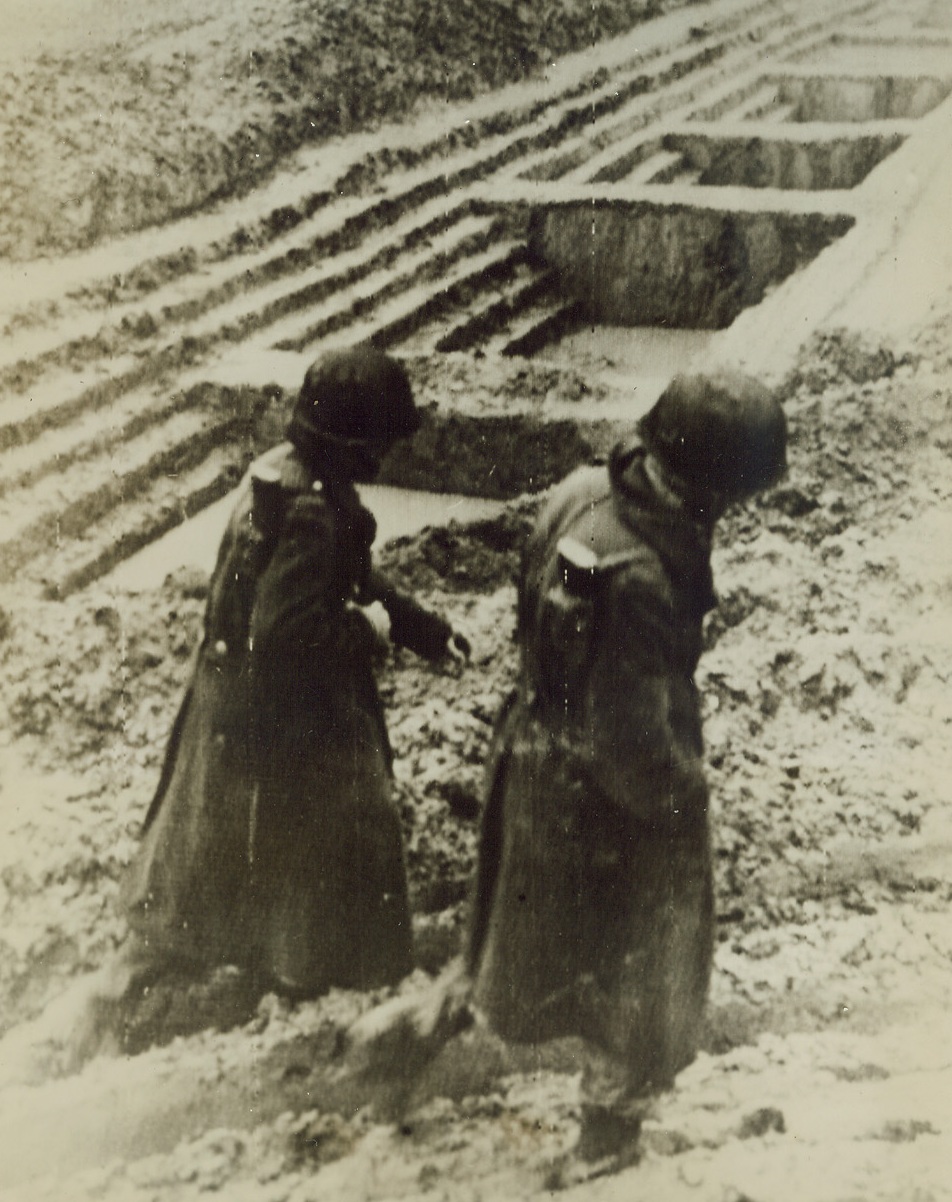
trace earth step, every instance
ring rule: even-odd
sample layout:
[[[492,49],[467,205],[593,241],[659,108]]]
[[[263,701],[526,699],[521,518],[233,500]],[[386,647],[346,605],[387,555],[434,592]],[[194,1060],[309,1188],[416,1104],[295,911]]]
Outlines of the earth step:
[[[134,386],[152,374],[136,355],[125,355],[84,373],[84,377],[99,376],[95,383],[83,388],[84,378],[77,379],[75,371],[63,370],[27,396],[8,396],[0,402],[0,451],[22,446],[41,435],[45,430],[64,425],[83,412],[100,408],[108,404],[123,391]]]
[[[419,299],[400,299],[373,321],[357,328],[354,336],[371,341],[377,348],[388,349],[404,345],[416,336],[432,341],[445,326],[446,315],[467,306],[472,298],[486,289],[508,279],[526,262],[527,250],[524,241],[499,243],[486,253],[460,265],[455,271],[440,280]]]
[[[507,357],[531,356],[537,353],[544,347],[560,339],[570,332],[581,327],[584,321],[584,305],[580,302],[551,299],[548,303],[542,302],[513,324],[500,341],[497,353]],[[493,339],[485,348],[486,353],[493,352]]]
[[[509,240],[485,246],[485,238],[468,236],[438,257],[430,251],[414,257],[410,271],[381,273],[381,278],[368,282],[345,308],[327,306],[332,312],[296,333],[272,344],[276,349],[301,351],[311,347],[330,335],[346,329],[348,342],[371,340],[380,347],[392,345],[448,309],[463,302],[487,279],[506,278],[527,254],[524,240]]]
[[[683,162],[683,153],[676,151],[661,150],[652,158],[639,165],[635,170],[623,177],[626,183],[633,185],[645,183],[672,182],[679,179],[685,174]]]
[[[156,476],[173,474],[194,465],[206,455],[209,449],[235,434],[237,419],[233,415],[219,421],[200,408],[176,412],[166,421],[150,428],[122,446],[119,453],[110,450],[90,461],[78,461],[61,473],[41,477],[28,488],[0,499],[0,526],[5,534],[0,546],[0,581],[8,583],[35,554],[54,546],[61,552],[66,541],[77,537],[116,506],[124,505],[141,493]]]
[[[358,303],[391,285],[397,272],[401,282],[392,286],[408,287],[430,260],[444,257],[447,262],[476,248],[482,250],[495,234],[494,219],[471,214],[468,202],[448,208],[445,198],[428,206],[423,214],[411,214],[399,227],[376,235],[346,254],[332,258],[298,281],[290,291],[286,280],[276,282],[271,288],[244,298],[213,315],[218,334],[234,342],[261,333],[270,346],[275,340],[290,340],[323,321],[342,320],[352,303]]]
[[[696,184],[703,173],[699,168],[692,167],[682,152],[673,151],[664,153],[668,158],[667,162],[659,163],[657,170],[648,177],[638,181],[650,184],[666,184],[689,185]],[[633,179],[629,177],[627,182],[634,183]]]
[[[179,391],[170,400],[165,393],[157,393],[153,390],[134,390],[107,408],[95,409],[80,415],[68,425],[49,428],[29,443],[0,452],[0,496],[27,488],[46,475],[60,474],[75,463],[86,461],[120,447],[153,424],[161,423],[190,404],[187,394]]]
[[[735,75],[731,78],[727,88],[712,98],[708,97],[703,107],[693,109],[685,117],[686,121],[709,122],[717,122],[729,114],[732,119],[739,119],[737,115],[753,103],[756,98],[763,98],[761,102],[766,102],[770,95],[775,95],[777,90],[764,87],[761,74],[758,72],[738,87]]]
[[[645,173],[651,174],[657,167],[665,153],[658,137],[645,138],[641,133],[633,145],[627,139],[628,145],[623,153],[617,146],[585,163],[584,182],[595,183],[615,183],[623,180],[643,182]]]
[[[68,318],[42,323],[25,330],[18,330],[0,343],[0,386],[18,391],[27,388],[43,365],[49,362],[56,364],[67,358],[71,360],[78,355],[94,340],[103,328],[103,313],[85,308],[70,311]],[[140,303],[122,307],[131,314],[141,312]],[[111,320],[115,320],[115,313],[110,313]]]
[[[527,266],[524,273],[520,273],[511,281],[500,281],[490,296],[477,298],[480,303],[436,342],[433,349],[439,352],[464,351],[483,343],[493,334],[511,325],[512,321],[528,307],[553,290],[556,280],[555,273],[534,271]]]
[[[247,465],[247,456],[232,438],[228,438],[211,448],[206,457],[196,466],[172,476],[163,474],[138,496],[135,505],[120,505],[110,510],[81,537],[60,548],[52,555],[38,557],[27,569],[28,578],[37,582],[48,598],[64,598],[111,572],[116,566],[225,495],[234,488]]]
[[[731,121],[742,121],[757,120],[768,116],[774,120],[783,120],[781,113],[785,106],[781,98],[778,83],[770,82],[764,85],[762,79],[757,90],[743,98],[742,102],[732,109],[727,110],[718,116],[728,116]],[[793,105],[787,106],[792,111]]]

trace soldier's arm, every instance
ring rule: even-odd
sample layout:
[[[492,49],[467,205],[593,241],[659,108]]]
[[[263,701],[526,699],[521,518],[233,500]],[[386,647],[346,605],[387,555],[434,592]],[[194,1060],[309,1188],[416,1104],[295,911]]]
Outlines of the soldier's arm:
[[[602,652],[588,681],[585,736],[591,751],[590,772],[604,791],[648,821],[676,810],[683,817],[704,809],[708,795],[703,769],[699,710],[693,682],[673,664],[671,620],[664,596],[649,588],[631,587],[631,583],[617,612],[617,624],[604,641]]]
[[[391,624],[390,637],[394,643],[432,661],[437,661],[445,657],[466,658],[469,653],[468,641],[454,632],[450,623],[420,604],[408,594],[396,588],[385,574],[376,569],[372,569],[360,599],[365,605],[378,600],[387,612]]]
[[[295,499],[289,509],[287,519],[267,566],[258,580],[251,631],[255,657],[264,664],[271,655],[299,655],[314,642],[314,627],[342,609],[350,583],[348,568],[339,553],[333,513],[319,496],[306,494]]]
[[[702,811],[707,803],[707,788],[701,758],[693,740],[676,731],[672,722],[672,681],[664,676],[646,675],[624,679],[626,674],[620,673],[616,684],[626,692],[613,709],[590,724],[589,736],[591,752],[590,773],[600,788],[619,803],[647,821],[675,812],[683,818]]]

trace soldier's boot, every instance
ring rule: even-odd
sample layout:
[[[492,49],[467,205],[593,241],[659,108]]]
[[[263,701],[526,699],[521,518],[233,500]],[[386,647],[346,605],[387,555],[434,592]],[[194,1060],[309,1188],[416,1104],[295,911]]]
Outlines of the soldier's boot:
[[[581,1087],[581,1117],[579,1137],[573,1152],[576,1166],[574,1176],[581,1180],[607,1173],[613,1173],[638,1162],[640,1155],[640,1139],[642,1124],[652,1108],[652,1093],[641,1073],[622,1057],[594,1044],[587,1044],[584,1051]]]
[[[563,1191],[621,1171],[638,1163],[640,1159],[641,1116],[606,1105],[582,1102],[579,1138],[572,1148],[555,1158],[549,1167],[545,1186],[552,1191]]]
[[[576,1157],[590,1165],[604,1165],[614,1171],[638,1162],[640,1154],[640,1138],[642,1117],[627,1110],[599,1104],[582,1103],[580,1133],[575,1149]]]

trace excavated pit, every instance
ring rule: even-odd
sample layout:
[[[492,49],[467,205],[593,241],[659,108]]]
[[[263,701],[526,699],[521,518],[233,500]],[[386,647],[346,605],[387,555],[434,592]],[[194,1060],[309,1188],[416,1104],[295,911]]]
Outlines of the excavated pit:
[[[790,74],[778,80],[776,104],[786,120],[794,122],[857,122],[920,118],[932,111],[952,90],[952,78],[896,75],[861,77],[840,77]]]
[[[586,320],[610,325],[721,329],[727,327],[743,309],[760,302],[770,288],[809,262],[854,225],[849,215],[690,207],[676,203],[656,203],[593,196],[589,201],[555,203],[531,213],[529,236],[530,254],[539,265],[558,270],[561,288],[582,306]]]
[[[664,136],[656,145],[659,149],[676,155],[676,161],[653,176],[649,183],[693,182],[700,186],[768,188],[791,190],[845,190],[854,188],[881,162],[902,145],[905,136],[899,133],[884,135],[873,134],[856,137],[813,137],[809,140],[735,136],[719,136],[673,133]]]

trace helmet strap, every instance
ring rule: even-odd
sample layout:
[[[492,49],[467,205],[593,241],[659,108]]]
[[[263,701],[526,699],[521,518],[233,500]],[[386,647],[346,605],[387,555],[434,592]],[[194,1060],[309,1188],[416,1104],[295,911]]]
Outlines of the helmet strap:
[[[655,491],[661,500],[672,507],[683,507],[687,499],[689,491],[683,478],[669,469],[665,463],[650,448],[646,448],[646,454],[644,460],[644,470]]]
[[[313,433],[305,442],[299,438],[295,444],[313,473],[320,479],[337,478],[355,481],[359,483],[370,483],[376,476],[379,469],[379,459],[368,447],[364,440],[347,438],[321,431]]]
[[[721,491],[708,488],[694,489],[685,478],[668,467],[661,458],[648,449],[644,462],[645,472],[660,499],[670,506],[684,509],[692,519],[710,528],[720,519],[732,499]]]

